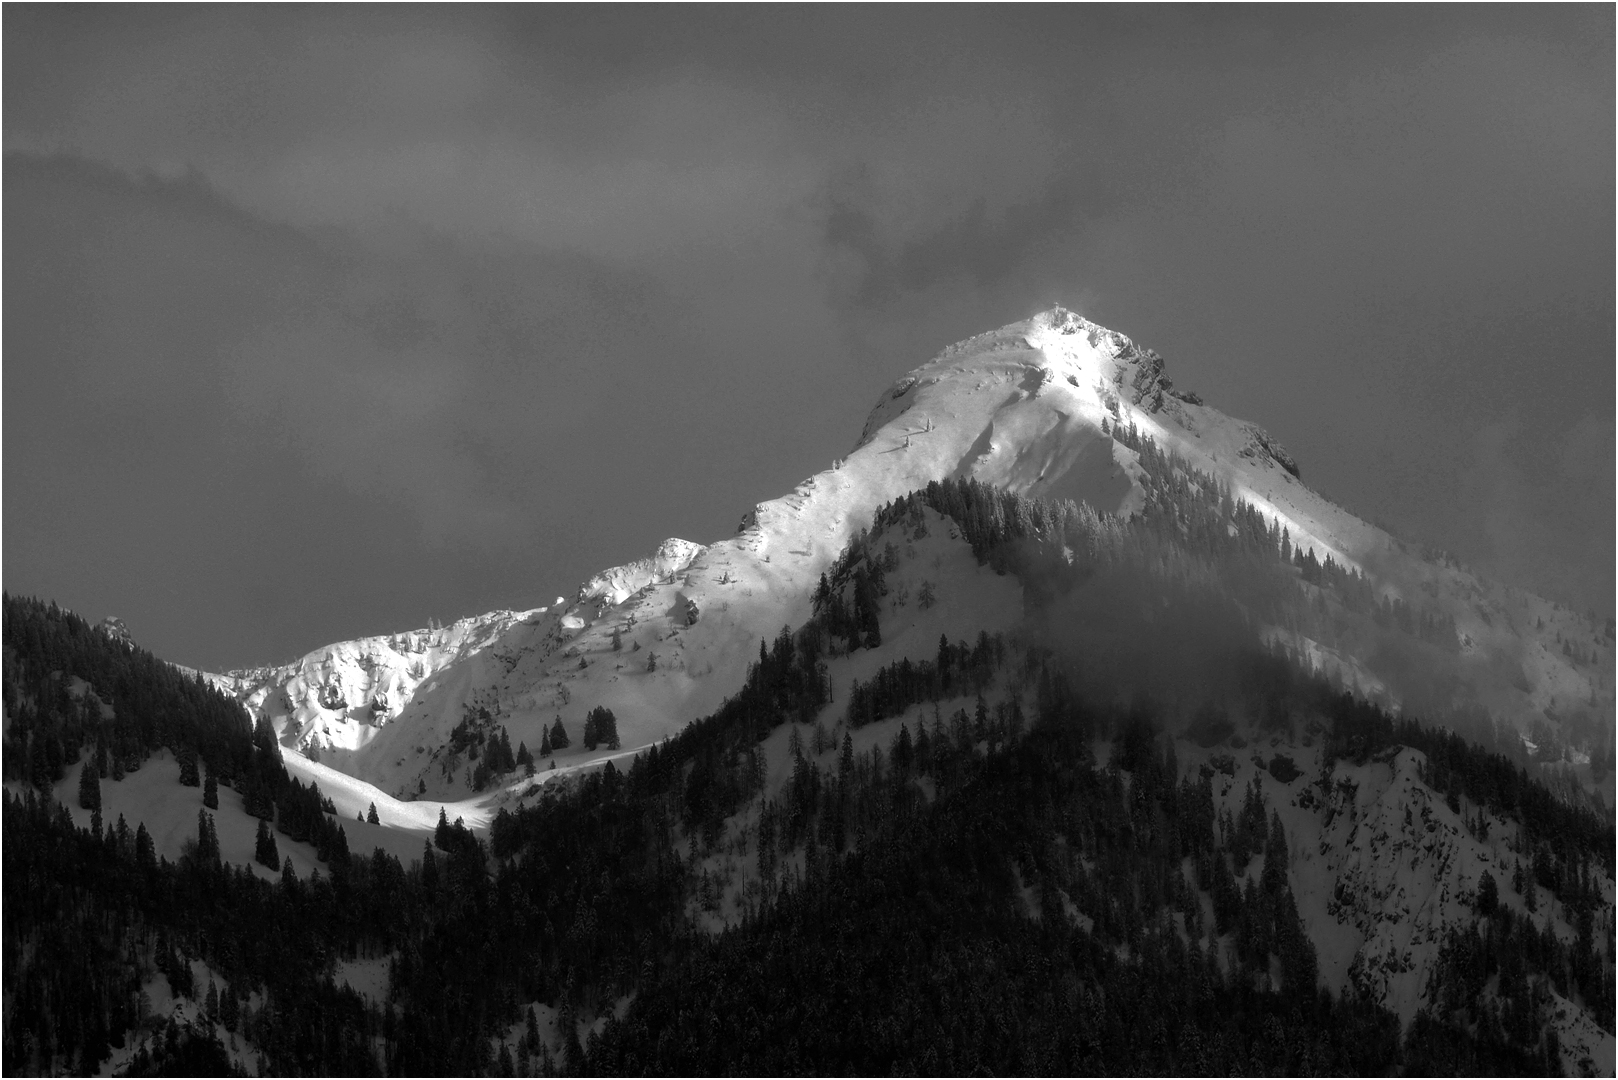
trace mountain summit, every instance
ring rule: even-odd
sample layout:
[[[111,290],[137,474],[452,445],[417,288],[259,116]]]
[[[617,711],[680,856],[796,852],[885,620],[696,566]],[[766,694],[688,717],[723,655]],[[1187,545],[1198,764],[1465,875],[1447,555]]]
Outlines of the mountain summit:
[[[1137,445],[1144,440],[1221,484],[1284,534],[1292,551],[1357,576],[1380,614],[1414,632],[1370,641],[1344,634],[1325,641],[1283,626],[1268,627],[1269,639],[1363,694],[1429,716],[1459,716],[1571,775],[1600,780],[1610,767],[1613,678],[1613,643],[1590,619],[1527,593],[1489,582],[1438,553],[1420,553],[1309,489],[1294,458],[1259,426],[1227,416],[1174,385],[1162,357],[1125,336],[1059,307],[950,346],[881,394],[848,457],[743,515],[737,535],[706,546],[672,538],[648,559],[604,571],[582,585],[573,601],[524,612],[496,612],[452,624],[330,645],[288,665],[228,673],[215,681],[274,723],[286,747],[398,797],[466,798],[470,762],[448,749],[467,718],[497,717],[513,742],[536,750],[555,723],[578,732],[593,707],[614,709],[623,747],[644,747],[712,710],[741,683],[759,642],[808,618],[815,583],[884,503],[944,478],[971,479],[1019,494],[1088,505],[1099,513],[1126,518],[1141,511],[1150,493]],[[575,741],[557,760],[563,771],[601,758]],[[962,611],[962,622],[975,625],[990,612]]]

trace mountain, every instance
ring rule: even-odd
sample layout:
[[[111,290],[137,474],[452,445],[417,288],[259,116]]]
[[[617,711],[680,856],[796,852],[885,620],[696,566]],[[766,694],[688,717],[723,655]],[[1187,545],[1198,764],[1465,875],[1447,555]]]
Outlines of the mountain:
[[[757,642],[808,618],[810,595],[819,577],[883,503],[943,478],[972,478],[1019,494],[1085,503],[1101,512],[1127,516],[1143,507],[1149,489],[1136,450],[1110,432],[1134,432],[1219,482],[1286,533],[1290,547],[1362,576],[1371,599],[1403,633],[1313,639],[1293,626],[1271,626],[1269,635],[1374,699],[1520,745],[1542,768],[1582,778],[1611,806],[1613,639],[1589,617],[1482,578],[1440,552],[1418,552],[1309,489],[1290,453],[1258,426],[1231,418],[1172,385],[1161,356],[1060,307],[952,346],[892,385],[875,405],[850,456],[744,515],[736,536],[705,547],[671,538],[650,558],[605,571],[582,585],[574,599],[524,613],[496,612],[436,628],[333,644],[286,666],[233,672],[215,678],[254,714],[271,718],[286,745],[396,797],[466,798],[470,762],[447,748],[457,725],[482,710],[533,751],[556,718],[575,733],[598,704],[615,710],[624,747],[647,746],[712,710],[740,684]],[[561,770],[597,759],[575,742],[556,762]]]
[[[1593,621],[1409,547],[1316,494],[1276,439],[1175,387],[1156,353],[1059,308],[951,347],[883,392],[847,458],[743,516],[736,536],[704,546],[676,538],[546,606],[330,645],[287,665],[201,676],[158,664],[113,623],[99,629],[37,602],[7,600],[6,825],[8,941],[28,941],[38,962],[7,966],[7,1071],[157,1068],[193,1058],[270,1072],[649,1073],[1613,1072],[1612,638]]]

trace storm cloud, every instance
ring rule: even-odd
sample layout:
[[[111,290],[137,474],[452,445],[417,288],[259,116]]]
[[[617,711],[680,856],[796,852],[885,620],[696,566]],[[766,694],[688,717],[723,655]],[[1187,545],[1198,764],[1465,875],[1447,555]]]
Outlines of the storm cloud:
[[[113,611],[162,656],[210,668],[285,659],[331,640],[551,599],[600,567],[643,555],[669,534],[707,542],[729,533],[742,513],[847,451],[881,388],[949,342],[1062,302],[1163,352],[1177,383],[1277,434],[1322,491],[1406,537],[1439,545],[1503,579],[1610,614],[1613,600],[1613,12],[1601,9],[1132,9],[892,8],[8,8],[5,29],[5,585],[99,616]]]

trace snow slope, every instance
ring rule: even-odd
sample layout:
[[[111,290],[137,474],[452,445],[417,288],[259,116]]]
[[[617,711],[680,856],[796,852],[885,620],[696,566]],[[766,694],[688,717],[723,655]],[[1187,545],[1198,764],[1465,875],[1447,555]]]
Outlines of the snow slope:
[[[743,516],[737,536],[705,546],[669,539],[649,558],[604,571],[582,585],[574,601],[526,612],[494,612],[438,628],[334,644],[289,665],[213,677],[257,715],[271,716],[287,747],[399,800],[418,798],[459,804],[470,822],[521,785],[517,776],[483,794],[470,790],[471,758],[448,750],[453,729],[481,709],[518,744],[537,751],[544,729],[560,718],[574,743],[555,758],[559,771],[605,757],[579,745],[585,712],[600,704],[613,709],[625,748],[649,744],[710,711],[740,683],[760,641],[804,620],[817,578],[881,504],[938,478],[967,476],[1035,495],[1084,501],[1104,511],[1127,515],[1142,504],[1136,454],[1101,432],[1101,423],[1130,425],[1232,485],[1234,492],[1286,526],[1294,542],[1366,573],[1379,593],[1455,619],[1462,657],[1452,702],[1477,704],[1531,741],[1549,734],[1565,747],[1570,768],[1585,764],[1595,740],[1608,738],[1613,699],[1613,645],[1590,620],[1515,589],[1492,584],[1443,558],[1428,559],[1306,487],[1288,453],[1260,429],[1176,393],[1157,354],[1060,307],[949,347],[881,395],[851,455]],[[1378,687],[1402,658],[1338,655],[1324,644],[1294,643],[1352,673],[1355,686]],[[1561,651],[1565,640],[1588,656],[1582,663]]]

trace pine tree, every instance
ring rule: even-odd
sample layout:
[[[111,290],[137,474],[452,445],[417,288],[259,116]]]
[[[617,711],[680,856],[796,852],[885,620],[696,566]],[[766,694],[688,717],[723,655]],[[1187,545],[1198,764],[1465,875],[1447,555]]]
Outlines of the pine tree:
[[[657,655],[655,650],[648,653],[648,657],[646,670],[649,672],[655,672],[657,669]]]
[[[219,860],[219,849],[217,835],[214,829],[212,816],[206,810],[198,809],[198,839],[197,852],[199,860],[205,865],[216,865]]]
[[[1278,895],[1286,886],[1286,874],[1289,855],[1283,829],[1278,814],[1272,811],[1265,853],[1265,862],[1262,874],[1262,882],[1266,891]]]
[[[557,715],[550,732],[550,743],[553,752],[565,749],[572,744],[562,723],[561,717]]]
[[[175,754],[179,760],[180,770],[179,782],[183,785],[192,787],[199,786],[201,781],[198,772],[195,750],[189,747],[183,747]]]
[[[135,838],[134,847],[137,865],[145,869],[155,868],[156,864],[155,845],[143,821],[138,827]]]
[[[907,724],[902,723],[899,733],[894,742],[891,752],[891,758],[896,772],[902,774],[907,772],[913,758],[913,744]]]
[[[78,801],[80,808],[94,811],[98,811],[102,806],[99,777],[93,760],[87,759],[81,769],[78,792]]]
[[[611,644],[613,651],[621,651],[622,647],[622,638],[620,628],[615,625],[612,631],[611,640]]]
[[[255,861],[273,871],[281,867],[281,859],[277,849],[277,843],[267,821],[259,818],[255,846]]]
[[[1480,878],[1477,893],[1476,906],[1479,912],[1486,916],[1492,916],[1498,908],[1498,888],[1494,878],[1490,872],[1484,871]]]
[[[451,843],[450,827],[445,810],[441,805],[439,820],[435,828],[434,843],[440,850],[449,850]]]
[[[217,809],[219,805],[218,788],[217,781],[211,769],[205,766],[205,777],[203,787],[203,806],[212,809]]]
[[[812,596],[812,609],[815,614],[819,615],[827,605],[831,596],[831,587],[824,571],[820,576],[819,582]]]
[[[616,727],[615,715],[606,706],[597,706],[587,715],[583,739],[585,747],[592,751],[604,744],[610,749],[618,749],[620,745]]]
[[[541,758],[546,758],[550,757],[553,751],[550,739],[549,729],[544,729],[542,733],[542,740],[539,753]]]
[[[380,824],[379,817],[374,801],[370,803],[365,819],[368,824],[375,825]]]

